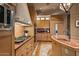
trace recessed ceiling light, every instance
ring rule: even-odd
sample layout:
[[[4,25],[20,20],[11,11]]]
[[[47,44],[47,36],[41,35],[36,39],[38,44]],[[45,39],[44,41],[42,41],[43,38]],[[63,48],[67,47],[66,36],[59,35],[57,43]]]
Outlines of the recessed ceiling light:
[[[38,18],[37,16],[37,20],[40,20],[39,16]]]
[[[41,20],[44,20],[44,18],[41,18]]]
[[[41,7],[40,10],[42,9]]]
[[[47,20],[49,20],[48,16],[46,19]]]

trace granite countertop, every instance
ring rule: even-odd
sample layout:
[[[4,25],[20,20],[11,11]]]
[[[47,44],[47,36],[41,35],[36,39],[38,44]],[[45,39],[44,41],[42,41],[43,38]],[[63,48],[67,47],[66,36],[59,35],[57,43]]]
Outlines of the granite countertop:
[[[29,41],[29,40],[33,38],[33,36],[29,36],[29,37],[24,40],[24,41],[17,43],[15,43],[15,50],[22,46],[23,44]]]
[[[67,40],[69,40],[67,36],[65,35],[53,35],[51,36],[52,40],[53,40],[59,43],[70,47],[75,49],[79,49],[79,40],[75,39],[72,39],[71,37],[70,41]]]

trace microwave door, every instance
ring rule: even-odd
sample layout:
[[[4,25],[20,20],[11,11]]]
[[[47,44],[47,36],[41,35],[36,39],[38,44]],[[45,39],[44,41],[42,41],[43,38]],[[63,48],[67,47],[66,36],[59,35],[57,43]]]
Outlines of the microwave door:
[[[4,7],[0,5],[0,25],[2,26],[4,23]]]
[[[7,9],[7,23],[9,27],[11,23],[11,11]]]

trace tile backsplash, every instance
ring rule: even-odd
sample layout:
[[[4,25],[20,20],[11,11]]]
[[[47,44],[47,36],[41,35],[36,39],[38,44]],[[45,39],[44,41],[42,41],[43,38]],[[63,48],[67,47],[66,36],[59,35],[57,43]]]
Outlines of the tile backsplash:
[[[24,27],[15,23],[15,37],[19,37],[23,35],[24,35]]]

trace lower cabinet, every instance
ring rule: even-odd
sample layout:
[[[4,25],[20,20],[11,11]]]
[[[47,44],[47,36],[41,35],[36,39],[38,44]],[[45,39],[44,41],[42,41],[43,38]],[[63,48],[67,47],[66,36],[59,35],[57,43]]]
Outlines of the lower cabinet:
[[[79,50],[76,50],[76,56],[79,56]]]
[[[52,55],[55,56],[72,56],[79,55],[78,50],[76,53],[76,50],[72,48],[59,43],[55,41],[52,41]]]
[[[12,41],[13,41],[12,35],[13,35],[11,31],[0,31],[0,56],[11,56],[12,54],[12,52],[13,48],[12,50],[13,46],[11,45],[13,45]],[[13,53],[14,53],[14,52],[13,51]]]
[[[31,56],[33,52],[33,44],[34,42],[33,41],[35,40],[31,39],[29,41],[25,43],[19,48],[15,51],[16,56]]]
[[[52,55],[55,56],[61,56],[61,45],[58,43],[54,41],[53,40],[52,47]]]
[[[36,40],[39,41],[51,41],[50,37],[50,33],[45,32],[43,33],[36,33]]]
[[[25,45],[22,45],[21,47],[16,50],[16,56],[25,56],[26,54],[26,52]]]
[[[75,56],[76,54],[76,52],[73,48],[65,46],[62,46],[62,52],[61,50],[62,56]]]

